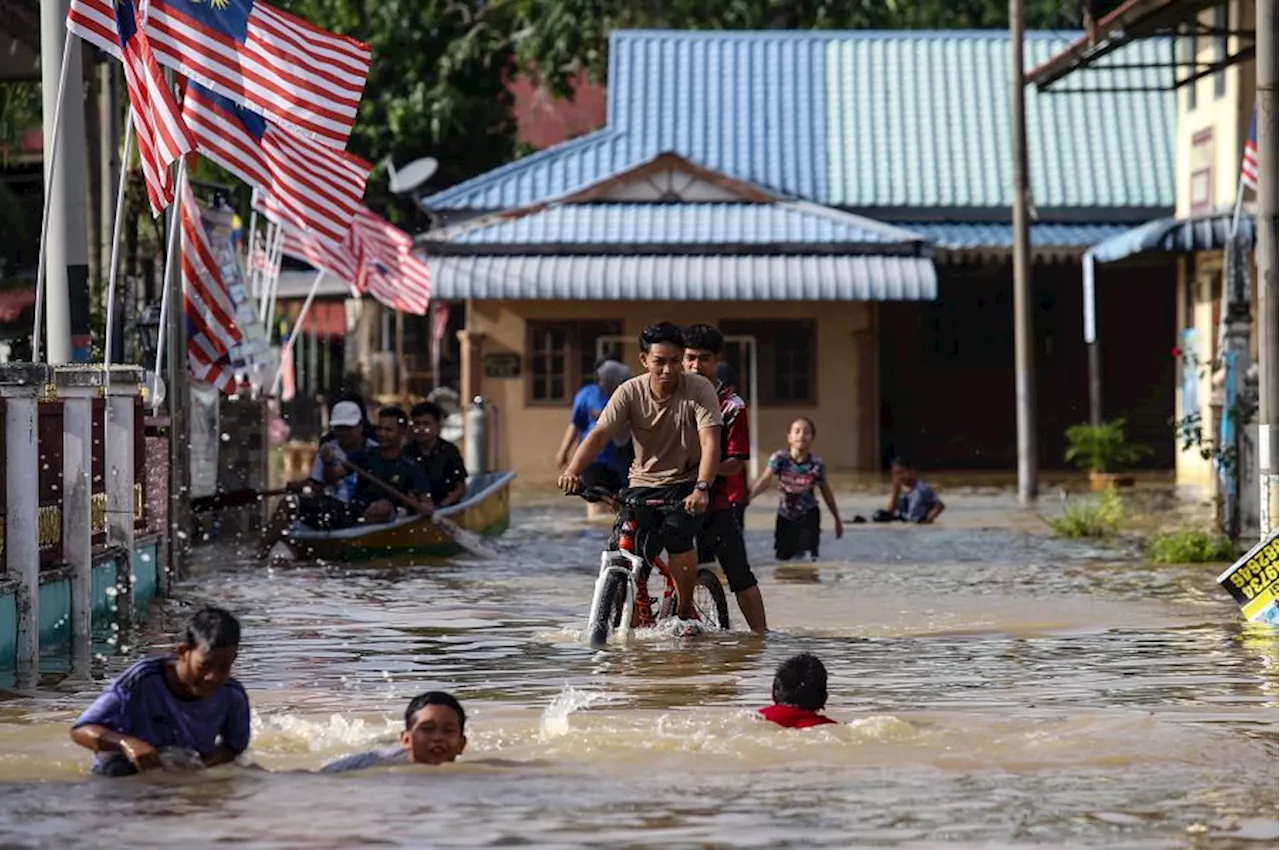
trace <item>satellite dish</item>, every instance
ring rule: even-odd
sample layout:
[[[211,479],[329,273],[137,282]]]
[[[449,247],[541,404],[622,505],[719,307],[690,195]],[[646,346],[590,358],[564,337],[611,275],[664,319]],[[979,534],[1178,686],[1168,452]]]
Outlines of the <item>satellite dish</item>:
[[[417,190],[435,174],[439,166],[438,161],[432,157],[423,157],[412,162],[400,169],[396,169],[390,157],[386,161],[389,178],[389,188],[392,193],[399,195],[408,194]]]

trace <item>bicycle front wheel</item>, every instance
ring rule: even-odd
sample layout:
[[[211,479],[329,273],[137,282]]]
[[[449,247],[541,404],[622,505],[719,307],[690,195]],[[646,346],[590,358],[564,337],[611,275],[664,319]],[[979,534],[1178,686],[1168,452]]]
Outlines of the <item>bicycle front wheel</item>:
[[[598,585],[598,595],[593,601],[587,631],[590,645],[595,648],[601,648],[606,645],[610,633],[620,621],[626,598],[626,574],[612,570],[606,576],[604,581]]]
[[[694,607],[700,622],[709,628],[728,630],[730,626],[727,597],[718,577],[712,570],[704,567],[698,569],[694,590]],[[660,613],[661,620],[675,615],[676,599],[672,597],[663,603]]]

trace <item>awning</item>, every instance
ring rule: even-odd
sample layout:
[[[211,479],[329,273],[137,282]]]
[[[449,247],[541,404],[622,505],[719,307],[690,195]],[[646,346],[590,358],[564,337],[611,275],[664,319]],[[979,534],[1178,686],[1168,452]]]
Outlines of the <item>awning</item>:
[[[565,255],[428,256],[436,297],[446,300],[483,299],[684,301],[911,301],[936,299],[937,287],[935,267],[929,258],[886,255]]]
[[[1154,220],[1095,244],[1090,252],[1097,262],[1114,262],[1141,253],[1155,252],[1168,253],[1191,253],[1202,251],[1222,250],[1226,246],[1231,229],[1231,213],[1180,219],[1171,217]],[[1239,231],[1252,249],[1255,230],[1253,216],[1242,214],[1239,220]]]

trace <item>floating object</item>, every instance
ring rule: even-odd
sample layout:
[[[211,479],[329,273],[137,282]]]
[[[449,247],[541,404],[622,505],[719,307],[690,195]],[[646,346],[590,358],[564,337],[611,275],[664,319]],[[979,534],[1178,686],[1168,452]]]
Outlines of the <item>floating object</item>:
[[[1269,536],[1250,550],[1231,567],[1219,576],[1217,580],[1238,603],[1246,620],[1250,622],[1275,626],[1280,625],[1280,600],[1277,595],[1280,575],[1280,531],[1273,531]]]

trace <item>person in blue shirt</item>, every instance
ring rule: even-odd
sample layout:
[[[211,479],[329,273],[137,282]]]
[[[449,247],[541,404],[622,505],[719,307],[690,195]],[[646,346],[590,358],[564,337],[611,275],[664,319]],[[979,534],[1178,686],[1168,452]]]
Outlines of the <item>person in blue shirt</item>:
[[[72,741],[94,753],[93,773],[108,776],[124,776],[165,766],[166,758],[207,767],[231,762],[248,748],[250,741],[250,707],[245,689],[230,674],[237,657],[240,641],[240,623],[228,611],[208,606],[195,613],[173,655],[140,660],[120,675],[77,720],[71,730]]]
[[[597,381],[580,389],[575,397],[570,422],[556,456],[557,467],[562,470],[568,463],[572,449],[594,429],[598,419],[615,389],[632,376],[632,369],[615,359],[605,358],[597,364]],[[584,487],[604,487],[616,492],[626,487],[630,462],[631,435],[629,429],[623,429],[624,433],[617,434],[581,476]]]
[[[919,480],[913,466],[902,458],[894,458],[891,465],[893,487],[889,500],[888,509],[877,510],[873,516],[874,522],[892,522],[899,521],[920,524],[933,523],[945,509],[945,505],[930,485]]]

